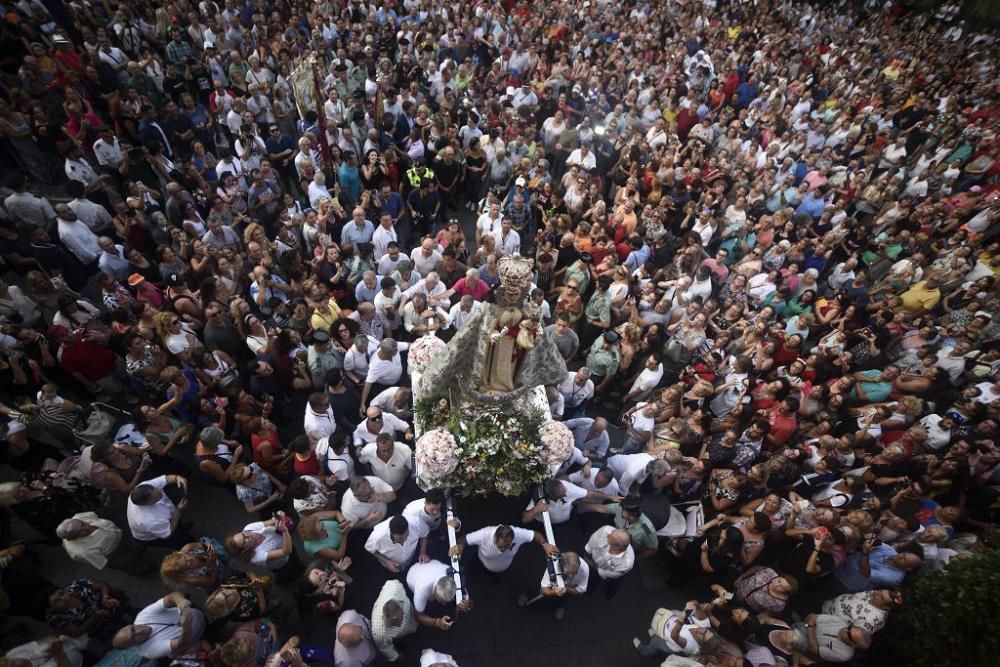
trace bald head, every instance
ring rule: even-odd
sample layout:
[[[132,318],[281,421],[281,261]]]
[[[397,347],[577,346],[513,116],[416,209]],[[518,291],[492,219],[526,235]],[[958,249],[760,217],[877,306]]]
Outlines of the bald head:
[[[627,531],[623,529],[615,529],[608,534],[608,544],[612,553],[620,553],[626,550],[630,543],[630,537]]]
[[[364,629],[357,625],[346,623],[337,630],[337,640],[346,647],[354,647],[360,645],[365,639]]]

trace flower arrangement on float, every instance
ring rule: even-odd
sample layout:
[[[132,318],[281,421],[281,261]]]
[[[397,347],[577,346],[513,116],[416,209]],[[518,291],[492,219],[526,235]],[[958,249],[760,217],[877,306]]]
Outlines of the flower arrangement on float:
[[[441,353],[445,348],[447,344],[443,340],[432,334],[422,336],[411,344],[408,351],[408,363],[412,371],[423,373],[427,369],[435,355]]]
[[[450,488],[466,495],[482,495],[496,492],[509,497],[527,492],[550,476],[552,467],[565,461],[571,455],[574,440],[570,431],[563,423],[549,420],[542,410],[535,407],[488,405],[466,401],[454,406],[446,399],[433,400],[418,400],[415,405],[415,417],[420,431],[425,432],[416,442],[416,458],[419,475],[430,485]]]

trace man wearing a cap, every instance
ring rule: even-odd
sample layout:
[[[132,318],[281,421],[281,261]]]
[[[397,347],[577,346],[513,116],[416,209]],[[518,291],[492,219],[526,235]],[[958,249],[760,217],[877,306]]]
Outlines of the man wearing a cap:
[[[72,46],[71,42],[64,36],[56,33],[52,38],[52,42],[55,47],[54,59],[61,63],[66,69],[80,73],[85,73],[86,65],[80,56]]]
[[[621,354],[619,346],[619,335],[613,331],[607,331],[594,342],[587,357],[586,365],[592,372],[592,378],[595,385],[595,393],[602,393],[608,389],[617,372],[620,361]]]
[[[343,369],[343,355],[333,347],[327,330],[316,330],[312,337],[312,344],[308,347],[307,356],[307,364],[314,388],[323,388],[327,371],[334,369]]]
[[[585,348],[590,345],[601,335],[610,328],[612,319],[611,304],[611,299],[609,291],[612,281],[611,277],[606,274],[598,277],[596,288],[588,302],[584,311],[585,323],[579,334],[581,346]]]

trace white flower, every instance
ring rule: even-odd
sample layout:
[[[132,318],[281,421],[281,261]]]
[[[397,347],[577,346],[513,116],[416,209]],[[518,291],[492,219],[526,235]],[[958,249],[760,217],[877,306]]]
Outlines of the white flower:
[[[542,446],[539,452],[539,459],[547,465],[563,463],[571,454],[574,444],[572,432],[563,422],[548,420],[539,429],[539,437]]]
[[[454,437],[448,432],[442,429],[434,429],[421,436],[416,442],[416,461],[421,473],[431,479],[439,479],[453,472],[458,464],[458,448]]]
[[[429,366],[433,358],[446,347],[446,343],[442,340],[433,335],[426,335],[419,338],[410,345],[408,353],[408,362],[412,370],[419,372],[424,372]]]

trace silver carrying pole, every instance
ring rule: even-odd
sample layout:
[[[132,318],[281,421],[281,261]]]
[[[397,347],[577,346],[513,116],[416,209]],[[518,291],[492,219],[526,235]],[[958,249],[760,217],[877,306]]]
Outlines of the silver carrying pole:
[[[466,596],[465,588],[460,564],[460,560],[458,556],[450,556],[451,565],[450,569],[456,585],[456,604],[461,604]],[[455,516],[452,496],[450,492],[446,492],[446,524],[449,546],[449,550],[457,545],[457,538],[456,529],[451,524],[452,519],[456,518]]]
[[[550,578],[558,588],[564,588],[565,584],[562,567],[562,558],[558,555],[549,557],[546,553],[547,559],[547,566]],[[551,545],[556,546],[551,519],[548,510],[541,513],[546,541]],[[536,504],[545,499],[544,485],[540,484],[537,488],[536,493]]]

